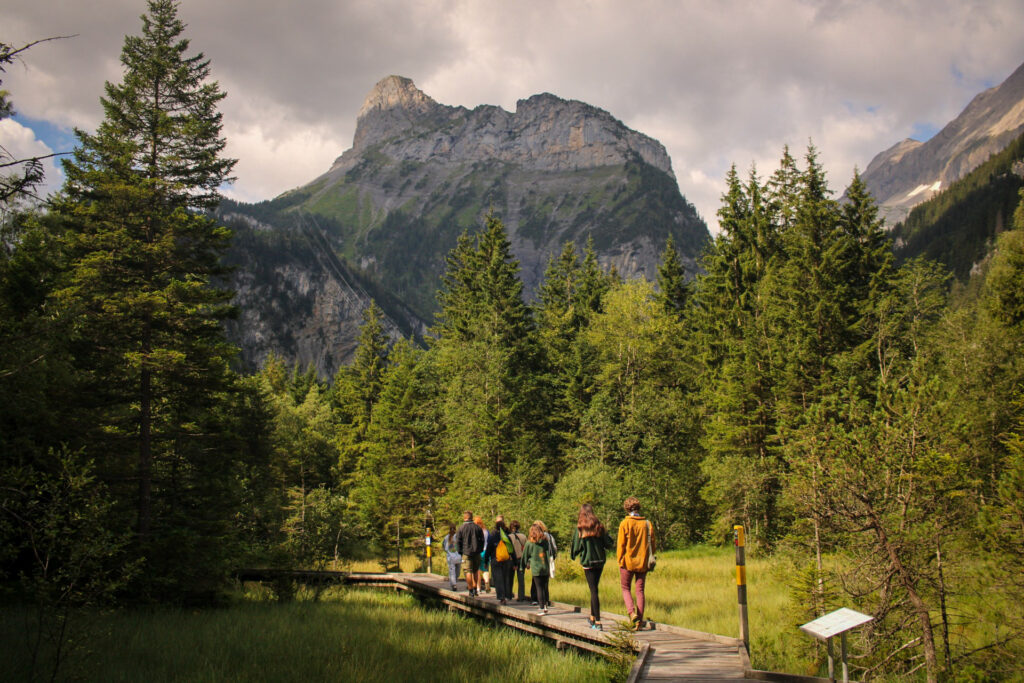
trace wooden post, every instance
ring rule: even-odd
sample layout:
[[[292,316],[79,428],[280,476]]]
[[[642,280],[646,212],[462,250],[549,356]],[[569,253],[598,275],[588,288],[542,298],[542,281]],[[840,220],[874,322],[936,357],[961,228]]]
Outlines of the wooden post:
[[[747,604],[747,594],[745,564],[745,540],[744,527],[740,525],[734,525],[734,541],[736,548],[736,560],[737,582],[740,627],[741,637],[746,649],[749,654],[749,634]]]
[[[849,683],[849,678],[847,658],[847,647],[846,630],[841,635],[841,649],[842,665],[843,683]]]
[[[425,533],[425,573],[432,573],[432,547],[434,520],[431,510],[430,505],[428,504],[424,521]]]

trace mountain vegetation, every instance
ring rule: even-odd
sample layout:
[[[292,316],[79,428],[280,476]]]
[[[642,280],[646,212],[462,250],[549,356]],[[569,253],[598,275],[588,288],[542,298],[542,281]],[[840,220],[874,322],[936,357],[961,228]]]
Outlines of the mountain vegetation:
[[[1024,135],[1012,141],[1005,149],[994,155],[974,170],[931,199],[914,207],[906,219],[895,226],[892,233],[897,257],[901,261],[921,256],[942,263],[961,281],[965,281],[974,269],[981,266],[993,247],[998,234],[1012,227],[1012,217],[1019,201],[1019,192],[1024,186]]]
[[[530,302],[506,224],[496,210],[468,228],[459,222],[444,228],[459,233],[444,258],[436,311],[422,345],[394,335],[380,306],[364,306],[351,361],[329,379],[270,354],[255,373],[237,372],[223,326],[233,313],[224,264],[232,232],[209,214],[234,161],[224,158],[218,102],[223,97],[202,54],[192,54],[173,0],[149,0],[141,35],[125,38],[122,82],[106,86],[103,123],[95,133],[81,132],[65,186],[45,212],[5,206],[0,271],[0,577],[4,600],[35,608],[36,643],[79,644],[70,628],[91,608],[135,603],[208,604],[222,600],[232,566],[318,567],[374,556],[386,567],[426,522],[454,522],[463,509],[527,520],[543,518],[560,540],[570,536],[582,501],[612,524],[626,495],[638,495],[666,547],[728,542],[735,523],[747,528],[752,553],[787,557],[794,613],[807,620],[845,604],[872,615],[853,665],[858,678],[1012,679],[1024,645],[1021,531],[1024,527],[1024,360],[1024,209],[1020,204],[967,295],[952,298],[947,270],[921,257],[898,263],[865,182],[855,174],[839,203],[812,146],[799,161],[787,148],[769,177],[730,170],[719,213],[722,234],[706,248],[694,279],[674,238],[663,243],[654,284],[601,263],[597,235],[581,244],[568,240],[549,258]],[[295,587],[283,581],[275,593],[286,600]],[[964,637],[968,625],[984,642]]]
[[[332,376],[340,364],[350,362],[361,311],[368,303],[350,283],[359,282],[384,308],[389,330],[422,335],[438,307],[436,292],[446,266],[446,256],[462,232],[475,230],[491,211],[502,218],[528,300],[536,296],[548,258],[570,242],[581,248],[589,239],[598,261],[628,277],[655,277],[659,252],[667,237],[672,237],[681,264],[693,274],[697,257],[710,237],[703,220],[680,192],[664,147],[595,107],[543,93],[519,102],[513,113],[494,106],[452,107],[436,103],[406,78],[389,75],[371,90],[359,114],[353,143],[320,178],[271,200],[252,205],[226,203],[219,211],[244,239],[289,246],[255,260],[247,249],[232,249],[229,259],[239,266],[233,280],[245,324],[228,328],[232,339],[241,346],[246,366],[255,370],[272,348],[292,362],[313,363],[323,380]],[[288,292],[298,306],[278,305]],[[295,330],[295,339],[282,339],[281,328]]]

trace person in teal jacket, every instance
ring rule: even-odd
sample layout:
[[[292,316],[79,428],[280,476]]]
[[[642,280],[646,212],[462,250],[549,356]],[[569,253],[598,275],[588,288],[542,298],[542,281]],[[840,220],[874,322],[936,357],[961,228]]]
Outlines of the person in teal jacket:
[[[601,521],[596,516],[590,503],[582,505],[579,512],[577,525],[571,541],[571,560],[579,557],[589,587],[591,615],[588,620],[592,629],[602,630],[598,586],[606,561],[606,551],[614,548],[615,544]]]
[[[539,524],[534,523],[530,528],[527,542],[524,547],[523,555],[520,559],[520,566],[525,569],[530,569],[533,580],[533,585],[538,602],[538,615],[547,615],[550,602],[548,593],[549,571],[549,548],[545,533]]]

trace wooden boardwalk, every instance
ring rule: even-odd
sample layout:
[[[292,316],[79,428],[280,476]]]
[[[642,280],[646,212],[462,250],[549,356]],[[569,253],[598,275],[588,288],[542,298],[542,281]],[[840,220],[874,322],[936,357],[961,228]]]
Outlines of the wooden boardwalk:
[[[504,606],[499,604],[493,592],[470,598],[460,578],[460,591],[451,591],[447,578],[436,574],[412,573],[363,573],[254,570],[242,570],[235,575],[242,581],[288,577],[305,582],[331,582],[378,587],[388,587],[413,593],[426,599],[441,602],[450,610],[459,611],[553,640],[559,648],[574,647],[605,655],[610,632],[617,622],[627,619],[622,615],[602,610],[603,632],[591,629],[588,622],[589,609],[563,603],[554,603],[547,615],[538,615],[536,606],[513,601]],[[689,683],[723,681],[754,680],[813,682],[828,680],[752,670],[746,649],[739,639],[694,631],[658,622],[632,634],[640,649],[628,681],[684,681]]]

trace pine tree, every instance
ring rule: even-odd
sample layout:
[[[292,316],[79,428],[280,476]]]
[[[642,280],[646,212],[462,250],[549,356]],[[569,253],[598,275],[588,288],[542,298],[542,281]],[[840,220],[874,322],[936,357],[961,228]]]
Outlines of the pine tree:
[[[657,282],[659,291],[659,296],[666,310],[680,316],[685,308],[689,297],[689,287],[685,277],[685,271],[671,235],[667,239],[658,270]]]
[[[517,263],[511,256],[510,245],[502,221],[489,214],[483,231],[474,240],[464,234],[448,257],[439,297],[440,307],[433,330],[432,351],[436,356],[443,386],[442,413],[444,417],[446,453],[451,461],[503,475],[514,470],[519,478],[532,477],[533,483],[541,483],[549,469],[550,444],[543,424],[547,411],[538,376],[538,351],[532,315],[523,301]]]
[[[219,202],[218,189],[228,178],[235,161],[225,158],[218,104],[225,94],[209,80],[209,61],[200,53],[191,56],[175,1],[150,0],[140,36],[126,36],[121,58],[125,73],[120,84],[107,83],[102,103],[105,117],[95,134],[77,130],[80,146],[64,165],[67,181],[56,207],[67,227],[70,262],[66,286],[58,294],[59,302],[78,317],[75,340],[79,374],[78,393],[90,406],[86,418],[94,427],[89,439],[94,455],[102,455],[104,472],[115,481],[137,481],[134,525],[141,547],[151,542],[167,542],[165,526],[152,538],[162,517],[187,505],[209,505],[209,516],[231,498],[221,491],[219,502],[193,499],[193,492],[208,491],[229,476],[227,464],[212,454],[222,451],[211,441],[217,396],[231,387],[228,362],[235,352],[224,340],[220,322],[229,314],[232,293],[212,283],[225,272],[219,262],[231,233],[202,213]]]

